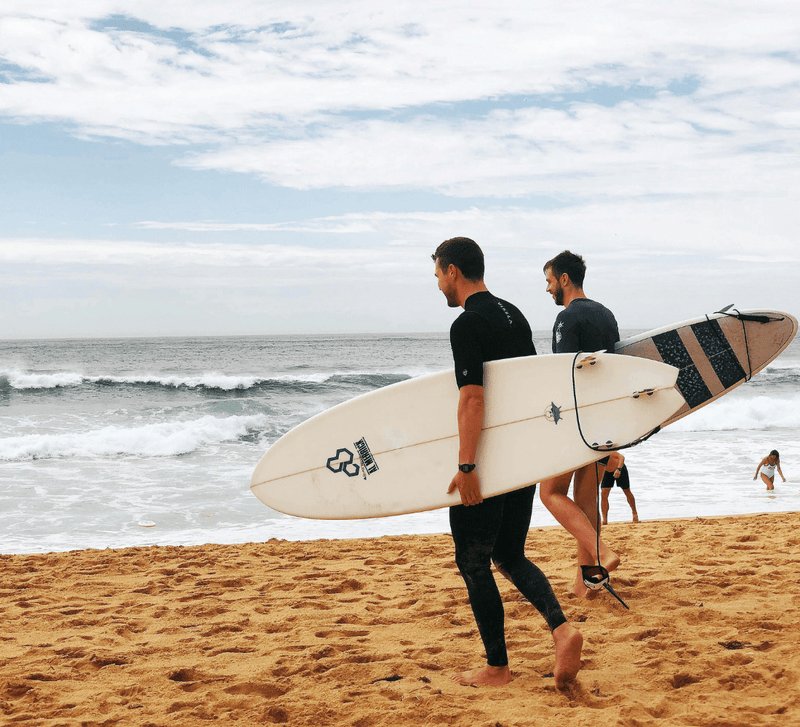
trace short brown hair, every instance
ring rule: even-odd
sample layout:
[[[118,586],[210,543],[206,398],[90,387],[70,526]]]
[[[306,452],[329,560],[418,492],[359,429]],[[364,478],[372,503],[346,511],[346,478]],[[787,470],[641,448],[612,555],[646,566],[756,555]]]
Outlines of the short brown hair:
[[[582,288],[586,270],[586,265],[582,256],[573,253],[568,250],[565,250],[546,263],[542,269],[546,272],[549,267],[555,277],[559,279],[562,274],[566,273],[569,277],[572,284],[578,288]]]
[[[455,237],[441,243],[431,257],[442,270],[447,270],[451,264],[456,266],[465,278],[473,282],[483,280],[485,269],[484,256],[480,247],[471,239],[464,237]]]

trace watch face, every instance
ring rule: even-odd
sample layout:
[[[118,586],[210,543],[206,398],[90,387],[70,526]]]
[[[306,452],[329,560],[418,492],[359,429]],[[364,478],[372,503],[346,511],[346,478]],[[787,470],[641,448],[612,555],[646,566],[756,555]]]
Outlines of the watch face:
[[[459,466],[459,470],[465,473],[467,473],[471,472],[475,469],[476,465],[474,464],[460,464]]]

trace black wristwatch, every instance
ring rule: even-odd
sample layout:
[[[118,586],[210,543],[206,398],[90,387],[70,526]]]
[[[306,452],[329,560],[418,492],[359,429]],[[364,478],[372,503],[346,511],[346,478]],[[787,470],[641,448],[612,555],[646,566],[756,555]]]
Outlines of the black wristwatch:
[[[469,473],[476,469],[476,464],[472,464],[459,464],[458,467],[459,470],[464,473]]]

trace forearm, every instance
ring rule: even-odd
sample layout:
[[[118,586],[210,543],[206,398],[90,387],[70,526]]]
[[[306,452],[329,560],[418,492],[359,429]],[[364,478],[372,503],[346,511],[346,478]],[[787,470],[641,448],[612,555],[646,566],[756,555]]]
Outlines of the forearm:
[[[474,464],[482,429],[484,407],[483,396],[483,387],[478,385],[468,385],[461,388],[457,414],[459,437],[459,464]],[[474,470],[468,473],[457,470],[448,490],[448,494],[458,489],[462,504],[469,506],[479,504],[483,499],[480,490],[480,481],[478,472]]]
[[[608,460],[605,466],[605,471],[613,472],[617,470],[622,468],[625,460],[624,456],[617,451],[611,453],[607,459]]]
[[[458,410],[459,452],[459,463],[474,463],[476,457],[482,429],[484,409],[483,387],[474,385],[461,387]]]

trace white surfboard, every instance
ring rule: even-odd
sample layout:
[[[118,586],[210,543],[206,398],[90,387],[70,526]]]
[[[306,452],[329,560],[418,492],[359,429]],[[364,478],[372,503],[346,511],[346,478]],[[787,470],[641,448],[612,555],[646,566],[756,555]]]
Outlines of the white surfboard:
[[[452,370],[400,382],[355,398],[307,420],[278,440],[265,454],[251,478],[252,492],[270,508],[291,515],[322,519],[349,519],[379,517],[434,509],[460,503],[458,493],[446,494],[458,463],[457,407],[459,395]],[[489,362],[484,367],[485,412],[482,436],[476,460],[484,498],[507,492],[580,467],[605,456],[592,447],[622,446],[649,434],[685,404],[675,386],[678,370],[663,363],[626,356],[600,353],[535,356]]]

